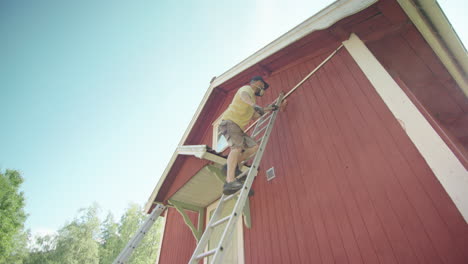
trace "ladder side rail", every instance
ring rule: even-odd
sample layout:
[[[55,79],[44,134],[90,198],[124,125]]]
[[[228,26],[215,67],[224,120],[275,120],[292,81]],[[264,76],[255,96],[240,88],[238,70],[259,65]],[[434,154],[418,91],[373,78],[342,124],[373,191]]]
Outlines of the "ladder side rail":
[[[258,171],[252,167],[244,185],[234,207],[234,209],[221,237],[212,261],[211,264],[216,264],[221,262],[224,256],[225,251],[227,250],[230,244],[234,229],[238,219],[242,216],[243,205],[245,205],[248,194],[254,179]]]
[[[189,262],[189,263],[193,264],[197,264],[199,262],[198,261],[197,257],[201,254],[202,254],[204,250],[207,245],[213,229],[211,226],[214,222],[216,222],[219,217],[220,216],[225,204],[224,197],[225,199],[225,195],[223,194],[219,201],[219,203],[214,213],[206,227],[204,233],[203,233]]]
[[[124,260],[128,259],[144,237],[154,222],[155,221],[147,221],[146,223],[145,221],[143,228],[140,228],[134,236],[129,242],[127,247],[126,248],[123,252],[120,260],[118,260],[118,263],[124,263]]]
[[[157,206],[153,211],[150,216],[146,219],[144,223],[139,229],[129,242],[127,244],[123,251],[122,251],[113,263],[118,263],[116,264],[125,263],[139,244],[142,239],[143,238],[159,216],[165,208],[165,207],[161,205],[157,205]]]
[[[231,241],[232,236],[235,224],[241,215],[241,213],[248,197],[248,192],[249,192],[254,179],[258,173],[258,166],[262,158],[267,143],[275,121],[279,110],[275,110],[273,115],[268,124],[268,127],[264,135],[260,144],[259,149],[251,167],[243,188],[235,205],[230,219],[225,229],[218,245],[217,250],[213,258],[212,264],[216,264],[221,263],[225,252],[229,245]],[[280,104],[283,98],[283,94],[281,93],[277,100],[278,105]]]
[[[112,264],[121,264],[125,263],[139,244],[148,231],[152,226],[158,217],[159,217],[166,207],[162,205],[158,204],[153,210],[153,211],[129,242],[128,242],[126,246],[117,257]]]

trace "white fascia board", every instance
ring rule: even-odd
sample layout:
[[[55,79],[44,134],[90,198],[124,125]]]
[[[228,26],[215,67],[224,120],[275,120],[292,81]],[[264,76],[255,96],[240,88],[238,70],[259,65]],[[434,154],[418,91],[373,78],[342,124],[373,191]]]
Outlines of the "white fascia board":
[[[218,77],[211,83],[191,121],[178,146],[182,145],[187,138],[213,90],[217,87],[229,80],[243,71],[300,39],[315,31],[327,28],[342,19],[357,13],[377,2],[379,0],[338,0],[311,17],[263,48]],[[177,149],[173,154],[166,168],[160,178],[148,201],[145,206],[145,211],[148,212],[152,205],[156,196],[178,155]]]
[[[179,146],[177,149],[177,153],[181,155],[193,155],[199,158],[203,157],[203,156],[207,151],[207,146],[205,145],[186,145],[182,146]]]
[[[222,165],[226,164],[226,159],[217,155],[211,153],[207,151],[208,149],[207,145],[185,145],[183,146],[179,146],[177,150],[178,154],[183,155],[192,155],[200,159],[203,159],[211,161],[216,163]]]
[[[348,51],[392,113],[396,119],[401,120],[404,125],[404,130],[425,160],[460,212],[463,216],[466,222],[468,222],[468,172],[463,165],[418,109],[366,46],[355,34],[352,34],[349,40],[342,42]]]

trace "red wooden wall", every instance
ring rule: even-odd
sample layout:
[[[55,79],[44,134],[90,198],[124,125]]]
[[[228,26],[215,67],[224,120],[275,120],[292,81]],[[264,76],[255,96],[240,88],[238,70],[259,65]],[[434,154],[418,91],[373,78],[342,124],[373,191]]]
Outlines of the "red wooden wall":
[[[253,186],[257,193],[251,199],[252,229],[245,229],[245,252],[246,263],[468,263],[466,248],[468,241],[468,228],[462,217],[413,144],[345,49],[343,49],[290,98],[287,110],[280,114],[261,165],[262,169]],[[270,77],[271,88],[263,102],[271,102],[281,89],[288,90],[301,80],[306,74],[323,60],[322,57],[302,63]],[[274,166],[278,177],[270,182],[266,181],[264,170]]]
[[[196,241],[191,231],[185,224],[181,215],[173,208],[168,208],[166,219],[165,228],[161,247],[159,263],[162,264],[188,263],[189,260],[196,246]],[[198,217],[196,213],[189,211],[185,211],[196,227]]]

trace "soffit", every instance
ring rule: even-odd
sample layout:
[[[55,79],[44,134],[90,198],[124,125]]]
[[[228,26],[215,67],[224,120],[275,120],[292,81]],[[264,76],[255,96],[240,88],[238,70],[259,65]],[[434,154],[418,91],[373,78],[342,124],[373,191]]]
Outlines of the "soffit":
[[[221,173],[219,167],[212,165],[207,165],[199,171],[181,188],[168,200],[174,200],[178,202],[201,208],[204,208],[211,204],[215,201],[221,197],[223,183],[216,173]]]

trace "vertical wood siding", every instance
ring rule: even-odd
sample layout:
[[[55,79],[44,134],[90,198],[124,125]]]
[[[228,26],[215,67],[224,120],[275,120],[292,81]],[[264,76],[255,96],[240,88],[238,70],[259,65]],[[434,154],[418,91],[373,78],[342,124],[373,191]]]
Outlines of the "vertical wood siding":
[[[279,115],[260,168],[260,172],[253,186],[257,193],[251,199],[252,229],[245,229],[245,263],[468,263],[466,247],[468,243],[468,228],[462,217],[423,159],[369,82],[347,52],[343,49],[290,97],[287,109]],[[288,91],[326,57],[321,56],[272,75],[268,80],[272,86],[260,104],[270,103],[281,90]],[[274,180],[267,182],[264,171],[274,166],[277,175]]]
[[[159,264],[189,263],[188,262],[196,246],[196,241],[191,231],[185,224],[181,215],[173,208],[168,208],[166,223],[160,254]],[[190,211],[185,211],[196,227],[197,224],[197,214]]]

